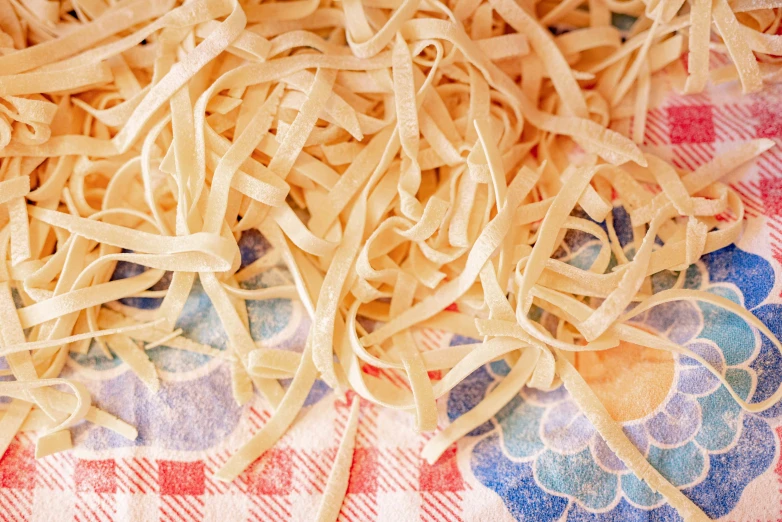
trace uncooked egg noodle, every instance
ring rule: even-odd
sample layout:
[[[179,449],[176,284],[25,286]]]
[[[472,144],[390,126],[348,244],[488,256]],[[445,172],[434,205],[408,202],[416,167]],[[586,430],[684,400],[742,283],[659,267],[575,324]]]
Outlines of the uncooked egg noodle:
[[[361,400],[412,414],[418,431],[438,430],[437,401],[485,363],[504,358],[511,371],[477,406],[438,432],[424,447],[423,456],[433,463],[452,443],[491,418],[525,386],[548,390],[563,384],[618,458],[689,520],[706,520],[705,514],[645,460],[574,366],[576,352],[620,349],[623,342],[692,358],[718,378],[744,410],[760,412],[782,399],[782,389],[762,402],[747,403],[713,365],[684,346],[632,325],[631,320],[648,309],[671,301],[702,301],[736,314],[782,349],[766,326],[739,305],[717,295],[682,288],[684,271],[703,255],[731,244],[740,234],[744,211],[740,197],[719,180],[764,153],[774,142],[762,139],[734,146],[691,173],[641,149],[655,73],[663,70],[675,90],[698,93],[710,82],[738,81],[746,94],[780,77],[771,57],[782,53],[779,0],[609,0],[545,2],[502,0],[301,0],[270,2],[226,0],[152,0],[33,2],[0,1],[0,352],[8,364],[0,394],[11,399],[0,424],[0,454],[20,430],[38,431],[37,457],[72,448],[69,426],[85,420],[134,440],[136,429],[94,405],[84,384],[59,376],[71,352],[84,353],[94,341],[107,357],[119,357],[154,393],[161,383],[146,350],[161,345],[222,359],[229,365],[233,397],[242,405],[258,390],[274,411],[268,422],[231,456],[215,477],[232,481],[281,438],[294,421],[315,381],[320,378],[340,394],[353,391],[350,414],[316,519],[336,521],[347,487]],[[249,334],[247,300],[299,299],[313,323],[302,353],[267,347]],[[226,330],[227,352],[187,338],[175,325],[197,276]],[[554,257],[570,230],[593,236],[599,251],[589,267],[579,268]],[[476,339],[476,343],[425,351],[412,333],[419,328],[437,328]],[[259,230],[274,249],[242,268],[237,240],[244,231]],[[283,264],[289,270],[280,287],[245,289],[238,284]],[[161,306],[150,315],[108,305],[126,297],[163,297]],[[631,216],[633,237],[627,246],[619,243],[612,210],[619,205]],[[663,271],[679,272],[675,287],[653,294],[649,277]],[[366,364],[402,374],[410,384],[404,389],[365,371]],[[136,276],[111,280],[119,260],[147,268]],[[612,14],[631,15],[636,20],[624,33],[611,24]],[[709,71],[709,52],[727,53],[731,64]],[[534,306],[556,322],[549,330],[531,316]],[[150,289],[173,271],[167,291]],[[570,30],[556,36],[546,28],[554,23]]]

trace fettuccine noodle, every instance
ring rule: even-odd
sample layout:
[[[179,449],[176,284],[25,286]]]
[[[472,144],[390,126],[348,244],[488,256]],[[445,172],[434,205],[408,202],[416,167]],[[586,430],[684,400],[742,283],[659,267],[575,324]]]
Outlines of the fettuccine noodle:
[[[780,2],[760,0],[590,0],[585,11],[579,1],[441,0],[301,0],[269,2],[250,0],[75,0],[30,3],[0,0],[0,351],[14,380],[0,382],[0,394],[12,399],[0,422],[0,455],[20,430],[38,430],[37,457],[72,448],[69,426],[85,420],[134,440],[136,429],[92,404],[88,389],[74,379],[59,377],[71,351],[84,354],[93,340],[107,357],[118,357],[154,393],[162,383],[145,350],[162,345],[226,360],[236,403],[245,404],[257,390],[275,411],[268,422],[228,459],[215,477],[232,481],[281,438],[294,421],[316,379],[356,395],[318,519],[335,521],[345,494],[362,400],[412,414],[418,431],[438,429],[436,401],[485,363],[504,358],[511,371],[476,407],[431,437],[422,454],[433,463],[453,442],[491,418],[525,386],[548,390],[563,384],[616,455],[687,520],[705,520],[703,512],[646,461],[573,365],[576,352],[618,349],[622,341],[693,358],[715,375],[744,409],[760,412],[782,399],[782,389],[761,403],[748,403],[735,392],[720,371],[690,349],[631,325],[633,317],[652,307],[676,300],[704,301],[738,315],[782,349],[766,326],[736,304],[715,295],[679,287],[652,294],[651,276],[666,270],[682,272],[703,255],[731,244],[740,234],[744,211],[740,197],[719,180],[774,145],[762,139],[734,147],[693,172],[681,172],[661,158],[641,151],[654,73],[664,69],[680,91],[697,94],[710,82],[738,80],[746,93],[780,77],[768,57],[782,54]],[[265,346],[249,334],[246,300],[299,299],[313,323],[302,354]],[[198,277],[226,332],[227,352],[190,340],[175,324]],[[593,236],[600,250],[587,268],[570,265],[556,256],[570,229]],[[478,339],[474,344],[422,351],[413,332],[432,327]],[[259,230],[274,250],[243,267],[237,238],[249,230]],[[249,289],[239,284],[284,265],[290,275],[277,287]],[[127,297],[163,297],[159,309],[139,314],[114,302]],[[618,206],[631,216],[634,237],[628,245],[620,243],[613,221]],[[397,373],[410,384],[405,389],[368,373],[367,365]],[[111,278],[119,261],[145,267],[131,278]],[[709,52],[724,50],[732,64],[709,73]],[[636,21],[624,33],[611,24],[613,14],[631,15]],[[556,326],[545,329],[531,311],[543,309]],[[629,137],[615,130],[632,115]],[[561,24],[572,30],[554,37],[550,24]],[[686,73],[678,58],[688,55]]]

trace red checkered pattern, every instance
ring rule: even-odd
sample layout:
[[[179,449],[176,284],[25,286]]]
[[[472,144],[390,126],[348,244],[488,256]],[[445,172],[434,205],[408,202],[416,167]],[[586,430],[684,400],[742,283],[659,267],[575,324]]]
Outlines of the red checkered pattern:
[[[0,461],[0,522],[53,521],[107,522],[112,521],[308,521],[314,519],[346,422],[349,406],[327,397],[301,416],[283,440],[230,485],[212,479],[214,473],[240,444],[267,422],[271,413],[259,400],[246,407],[239,429],[223,446],[192,454],[152,447],[127,448],[92,454],[76,441],[77,451],[34,460],[32,440],[23,434],[17,438]],[[412,418],[362,402],[355,456],[346,499],[339,520],[343,522],[450,521],[505,520],[508,516],[499,497],[476,483],[469,473],[469,460],[452,448],[434,465],[428,465],[419,456],[427,436],[415,436]],[[734,85],[691,97],[671,96],[649,110],[644,147],[672,160],[680,169],[694,169],[724,149],[758,137],[770,138],[782,144],[782,86],[770,85],[763,94],[741,97]],[[742,246],[782,262],[782,145],[764,154],[757,162],[725,180],[740,194],[746,206],[747,231],[742,238]],[[782,503],[778,499],[773,506],[754,516],[756,506],[738,506],[743,518],[728,520],[782,520]],[[427,350],[447,346],[448,338],[436,331],[415,332],[418,345]],[[782,500],[782,460],[759,487]],[[398,373],[366,366],[365,371],[403,386],[405,382]],[[616,128],[628,132],[630,121],[617,123]],[[657,92],[670,91],[670,85],[652,87]],[[711,57],[719,65],[720,57]]]
[[[136,520],[171,522],[224,520],[272,521],[309,520],[315,515],[347,420],[349,403],[324,400],[321,410],[326,418],[305,417],[306,431],[315,428],[328,440],[324,448],[293,447],[289,436],[255,463],[235,483],[227,484],[214,481],[212,475],[230,454],[224,450],[193,460],[141,456],[106,458],[87,458],[68,453],[54,455],[38,460],[34,459],[34,440],[24,434],[18,436],[0,462],[0,522],[37,521],[36,512],[56,513],[54,520],[97,522]],[[389,507],[405,505],[425,521],[461,520],[464,492],[470,490],[457,465],[455,446],[435,464],[430,466],[419,457],[426,437],[414,435],[412,420],[361,402],[361,420],[346,498],[339,521],[400,520],[386,517]],[[247,408],[244,421],[248,429],[255,430],[258,417],[268,419],[269,411],[259,412],[256,406]],[[376,435],[391,426],[398,441]],[[431,333],[431,338],[439,338],[441,334]]]
[[[773,139],[778,145],[765,153],[752,165],[728,177],[727,182],[739,194],[745,206],[746,219],[753,222],[753,235],[741,240],[753,246],[752,252],[764,254],[782,264],[782,85],[767,85],[763,92],[755,95],[742,96],[734,84],[718,88],[712,88],[701,94],[689,96],[669,95],[658,107],[651,107],[648,113],[644,142],[646,148],[669,159],[677,167],[684,170],[693,170],[712,159],[720,151],[757,138]],[[658,90],[671,91],[665,76],[656,78]],[[615,125],[615,129],[627,133],[631,124],[631,120]],[[714,65],[721,63],[722,57],[713,54]]]

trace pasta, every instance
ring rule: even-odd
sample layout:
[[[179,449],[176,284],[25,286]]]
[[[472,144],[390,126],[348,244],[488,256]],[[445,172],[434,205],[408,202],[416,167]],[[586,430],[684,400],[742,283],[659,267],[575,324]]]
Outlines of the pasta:
[[[587,12],[576,2],[517,2],[510,0],[297,0],[260,3],[252,0],[129,0],[41,2],[26,7],[0,0],[0,349],[14,380],[0,382],[0,394],[12,399],[0,423],[0,453],[20,430],[38,430],[37,458],[73,447],[69,427],[85,419],[134,440],[136,429],[95,406],[83,384],[59,376],[71,351],[83,353],[94,339],[108,357],[118,356],[153,393],[162,383],[145,350],[163,345],[223,359],[229,364],[235,401],[243,405],[257,389],[275,410],[270,419],[215,475],[230,482],[279,440],[294,421],[316,379],[321,379],[339,393],[356,393],[345,432],[317,519],[336,520],[345,493],[362,400],[410,413],[421,432],[437,429],[436,401],[483,364],[505,358],[511,373],[476,407],[430,439],[422,455],[433,463],[452,443],[493,416],[525,386],[548,390],[563,384],[616,455],[687,520],[706,520],[702,511],[644,460],[573,365],[573,353],[616,349],[624,341],[693,358],[718,378],[745,410],[762,411],[782,399],[782,389],[760,404],[744,402],[716,368],[691,350],[630,324],[635,315],[671,300],[702,300],[738,315],[782,349],[769,330],[751,314],[719,296],[679,288],[652,293],[649,277],[665,270],[681,272],[705,254],[733,243],[741,232],[743,202],[720,179],[766,151],[774,142],[762,139],[734,147],[693,172],[683,172],[641,148],[654,73],[664,68],[685,93],[699,93],[710,81],[738,80],[744,92],[755,92],[778,75],[762,55],[780,55],[778,1],[589,0]],[[245,301],[275,298],[299,299],[314,323],[302,354],[270,348],[251,338]],[[175,324],[198,277],[224,327],[228,352],[190,340]],[[600,250],[588,267],[579,268],[556,258],[569,229],[594,236]],[[420,328],[438,328],[481,340],[473,344],[422,352],[411,332]],[[274,250],[243,268],[237,240],[247,230],[260,230]],[[278,287],[249,290],[238,285],[283,263],[291,275]],[[131,296],[164,298],[151,316],[111,307],[113,301]],[[612,219],[618,205],[630,214],[635,237],[629,246],[620,242]],[[411,386],[401,389],[364,371],[364,364],[401,373]],[[731,67],[709,72],[709,53],[715,38],[732,60]],[[138,276],[111,279],[119,261],[144,266]],[[637,17],[625,34],[611,24],[612,13]],[[545,311],[557,327],[548,330],[530,314],[533,306]],[[569,25],[571,31],[554,37],[547,24]],[[614,129],[632,115],[630,138]],[[166,291],[157,290],[167,272],[173,273]],[[430,381],[431,370],[444,370],[442,380]],[[677,59],[689,52],[687,73]]]

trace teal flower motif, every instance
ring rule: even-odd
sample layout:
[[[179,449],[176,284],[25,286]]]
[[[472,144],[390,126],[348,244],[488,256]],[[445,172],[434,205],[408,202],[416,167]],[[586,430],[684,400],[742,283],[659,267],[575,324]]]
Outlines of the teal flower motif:
[[[472,446],[471,467],[476,478],[499,494],[513,515],[520,520],[570,520],[679,520],[678,514],[664,503],[664,499],[626,469],[593,428],[563,388],[548,392],[524,388],[520,395],[503,408],[494,419],[473,431],[469,436],[482,438]],[[782,405],[759,415],[746,413],[714,376],[689,357],[677,357],[672,387],[662,403],[653,411],[639,419],[622,423],[626,434],[650,463],[713,518],[724,516],[734,508],[747,485],[771,466],[777,442],[765,418],[782,414]],[[741,397],[754,403],[769,397],[782,381],[782,357],[770,342],[747,325],[740,317],[707,303],[678,302],[653,308],[636,317],[637,323],[697,352],[721,372]],[[729,299],[749,309],[778,336],[782,336],[782,305],[766,302],[774,281],[774,273],[767,261],[732,246],[708,255],[687,270],[684,288],[705,290]],[[447,405],[451,420],[474,406],[509,369],[502,361],[478,370],[451,394]],[[595,243],[568,236],[560,255],[573,264],[587,267],[596,254]],[[663,273],[653,278],[655,292],[674,286],[676,275]],[[615,223],[626,219],[622,209],[615,209]]]
[[[585,507],[595,510],[600,510],[610,505],[615,497],[619,484],[619,475],[606,471],[596,463],[588,448],[574,455],[563,454],[550,450],[543,452],[535,462],[536,477],[543,488],[557,494],[564,494],[579,499]],[[563,474],[562,470],[571,470]]]
[[[92,376],[101,375],[91,383],[92,398],[106,410],[138,427],[139,437],[134,441],[129,441],[107,430],[82,424],[76,430],[89,430],[83,441],[86,446],[98,450],[114,447],[150,445],[181,451],[203,451],[219,445],[236,427],[244,411],[232,396],[229,366],[204,355],[173,348],[163,345],[146,351],[158,370],[174,374],[173,378],[163,378],[160,392],[153,394],[129,371],[115,371],[122,362],[119,358],[107,359],[97,345],[93,343],[87,354],[70,353],[76,371],[88,367]],[[254,339],[271,343],[277,348],[303,351],[309,324],[289,299],[247,301],[250,331]],[[227,350],[226,335],[221,322],[206,293],[197,278],[176,326],[182,328],[184,337],[223,350]],[[257,230],[243,233],[239,243],[244,267],[264,254],[269,246]],[[282,275],[271,272],[260,275],[241,283],[247,289],[261,288],[281,284]],[[144,310],[153,310],[160,306],[162,299],[132,298],[121,301],[123,305]],[[118,263],[113,278],[118,279],[141,273],[145,267],[129,263]],[[328,393],[329,389],[322,381],[317,380],[305,402],[305,407],[316,403]],[[171,279],[164,278],[160,284],[164,289]]]

